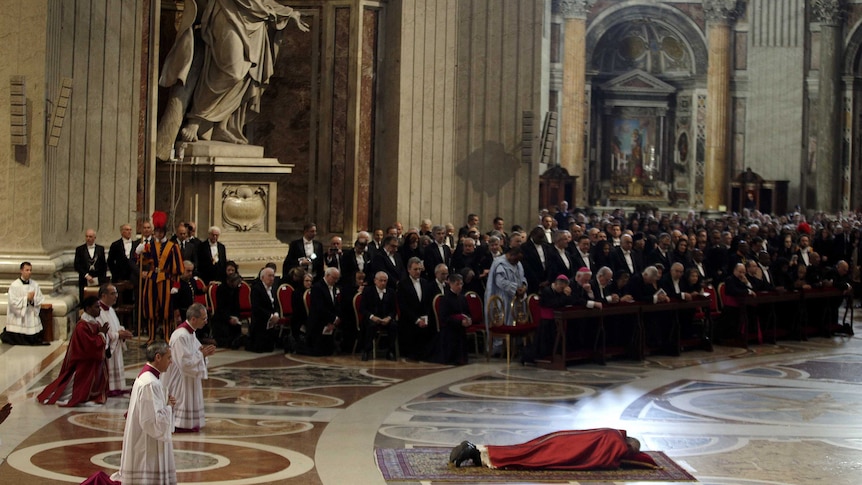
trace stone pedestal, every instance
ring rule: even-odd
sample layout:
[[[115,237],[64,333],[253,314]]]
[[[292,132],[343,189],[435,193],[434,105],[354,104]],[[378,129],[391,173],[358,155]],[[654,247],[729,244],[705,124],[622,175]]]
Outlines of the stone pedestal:
[[[249,275],[269,261],[281,263],[288,247],[276,238],[278,176],[292,173],[293,165],[281,164],[277,159],[264,157],[262,146],[236,145],[219,142],[201,141],[186,144],[182,160],[160,164],[157,175],[159,188],[157,208],[170,213],[170,200],[177,201],[172,221],[196,221],[199,238],[205,239],[209,226],[221,227],[220,241],[226,245],[228,258],[240,264],[242,273]],[[260,265],[243,265],[242,262],[258,262]]]

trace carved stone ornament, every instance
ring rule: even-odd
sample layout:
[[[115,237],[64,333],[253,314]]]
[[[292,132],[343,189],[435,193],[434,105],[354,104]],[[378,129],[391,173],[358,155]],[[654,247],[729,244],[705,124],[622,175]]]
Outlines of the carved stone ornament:
[[[267,212],[267,187],[261,186],[237,185],[235,186],[226,186],[222,193],[222,211],[224,223],[239,232],[263,231]]]
[[[590,9],[595,2],[595,0],[560,0],[560,11],[564,18],[586,18],[587,15]]]
[[[844,8],[842,0],[812,0],[811,5],[811,9],[814,16],[822,24],[835,26],[840,25],[844,15]]]
[[[745,6],[736,0],[703,0],[703,7],[705,16],[707,21],[714,22],[728,23],[734,20]]]

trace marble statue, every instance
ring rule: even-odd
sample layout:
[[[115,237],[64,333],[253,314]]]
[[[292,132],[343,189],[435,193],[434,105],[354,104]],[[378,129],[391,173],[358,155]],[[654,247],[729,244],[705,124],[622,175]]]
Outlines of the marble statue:
[[[261,95],[274,71],[274,64],[277,57],[277,43],[273,38],[276,32],[286,28],[291,19],[302,32],[310,31],[308,24],[302,21],[300,12],[273,0],[185,0],[185,7],[175,43],[166,57],[159,81],[160,86],[171,87],[168,102],[158,126],[157,157],[164,160],[170,158],[170,151],[178,137],[186,143],[206,139],[239,144],[248,144],[242,129],[259,112]]]

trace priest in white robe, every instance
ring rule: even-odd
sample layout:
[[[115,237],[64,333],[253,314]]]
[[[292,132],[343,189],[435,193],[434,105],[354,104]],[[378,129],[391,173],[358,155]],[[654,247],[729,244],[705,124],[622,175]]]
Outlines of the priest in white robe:
[[[114,285],[109,282],[100,286],[99,293],[100,314],[99,321],[109,323],[109,328],[107,334],[108,340],[107,345],[109,357],[107,358],[108,376],[108,397],[121,395],[128,390],[124,374],[124,351],[126,347],[125,340],[131,338],[133,334],[122,326],[113,306],[118,300],[118,291]]]
[[[6,322],[6,326],[0,337],[3,343],[14,345],[49,345],[43,341],[42,334],[43,328],[39,315],[44,298],[38,284],[31,279],[32,265],[28,262],[24,262],[20,264],[20,277],[11,283],[8,292],[8,306]]]
[[[110,477],[124,485],[172,485],[177,483],[176,470],[172,444],[173,420],[172,406],[176,404],[175,398],[167,394],[159,378],[161,373],[171,367],[171,349],[164,341],[152,343],[147,349],[147,363],[137,378],[132,388],[124,433],[120,469]]]
[[[190,306],[186,312],[186,321],[179,325],[169,338],[174,364],[165,374],[165,385],[169,393],[177,398],[177,404],[174,410],[174,424],[177,432],[196,432],[205,426],[204,406],[202,380],[207,379],[207,357],[215,353],[215,345],[201,345],[194,332],[207,324],[207,310],[200,302]]]

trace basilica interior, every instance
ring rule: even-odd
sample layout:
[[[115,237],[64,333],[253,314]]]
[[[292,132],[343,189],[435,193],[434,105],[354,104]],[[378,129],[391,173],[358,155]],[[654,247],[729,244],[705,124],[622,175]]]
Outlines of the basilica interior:
[[[14,414],[0,426],[0,483],[77,483],[94,471],[116,469],[127,398],[112,399],[103,408],[71,410],[37,405],[33,397],[58,373],[79,300],[73,252],[90,228],[105,247],[130,223],[136,232],[155,209],[167,212],[171,222],[195,221],[200,229],[219,226],[229,255],[250,276],[268,261],[281,265],[290,242],[313,220],[323,241],[336,234],[352,243],[358,231],[385,228],[397,220],[412,228],[423,219],[460,225],[466,214],[533,227],[541,210],[567,200],[575,208],[641,210],[718,215],[742,210],[750,193],[757,209],[770,213],[845,213],[862,208],[862,0],[254,0],[293,7],[303,20],[266,26],[269,79],[256,79],[254,113],[239,126],[247,143],[182,139],[190,96],[164,81],[175,46],[202,46],[200,17],[215,0],[0,0],[0,107],[0,173],[7,186],[0,199],[0,292],[18,277],[19,263],[30,261],[50,307],[51,346],[0,348],[0,403],[12,401]],[[859,483],[862,446],[855,422],[861,354],[857,338],[835,337],[687,354],[547,371],[475,356],[468,366],[449,367],[410,361],[364,363],[352,355],[313,359],[277,353],[261,356],[223,349],[213,356],[206,391],[208,424],[205,433],[175,437],[181,483],[384,483],[374,450],[450,446],[464,439],[487,443],[515,443],[558,429],[620,427],[642,438],[646,449],[663,451],[700,482],[718,484]],[[144,362],[140,352],[129,351],[125,376],[131,382]],[[0,324],[6,320],[7,301],[0,293]]]

